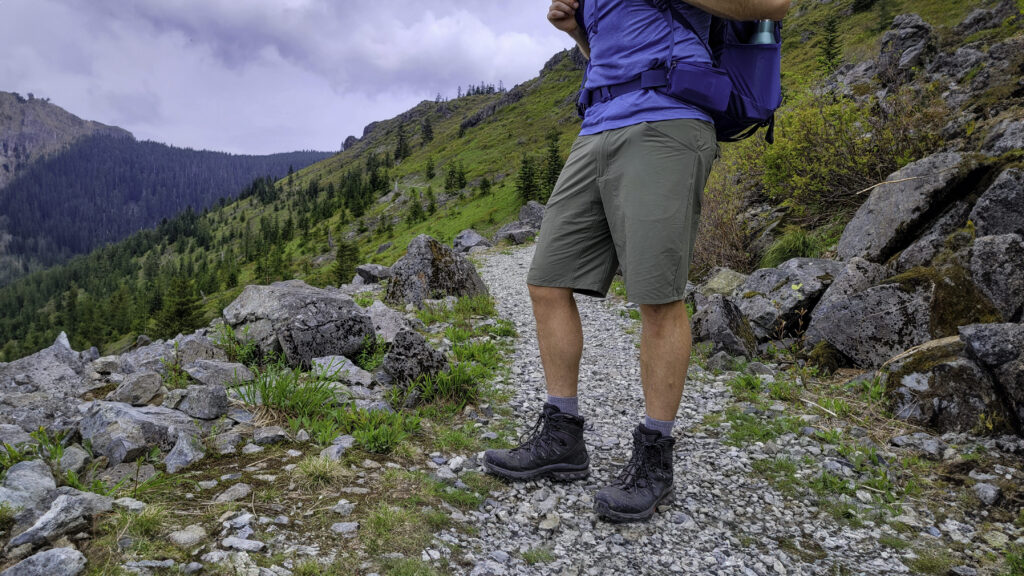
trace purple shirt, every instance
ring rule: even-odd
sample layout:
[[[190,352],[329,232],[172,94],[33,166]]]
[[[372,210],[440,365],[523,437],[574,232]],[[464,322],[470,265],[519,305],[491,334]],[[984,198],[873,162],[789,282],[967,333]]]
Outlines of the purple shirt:
[[[647,70],[668,65],[670,61],[710,63],[710,57],[702,40],[696,37],[686,25],[672,19],[668,12],[659,12],[644,0],[587,0],[584,4],[584,21],[587,27],[590,49],[586,87],[593,88],[626,82]],[[580,134],[587,135],[649,121],[676,119],[697,119],[713,122],[703,110],[654,90],[636,90],[607,101],[594,103],[587,109]],[[694,27],[707,37],[711,19],[709,14],[682,2],[680,7]]]

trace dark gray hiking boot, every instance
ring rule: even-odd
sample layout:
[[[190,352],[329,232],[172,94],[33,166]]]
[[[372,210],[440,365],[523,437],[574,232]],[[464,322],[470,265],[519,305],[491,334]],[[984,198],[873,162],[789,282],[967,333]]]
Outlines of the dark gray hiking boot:
[[[600,516],[613,522],[628,522],[643,521],[650,518],[659,504],[671,499],[673,491],[673,468],[672,463],[674,439],[670,437],[663,437],[659,432],[648,429],[640,424],[633,433],[634,441],[632,457],[612,484],[600,490],[595,497],[595,512]]]
[[[589,458],[583,436],[584,418],[563,413],[553,405],[546,403],[534,426],[526,435],[518,447],[505,450],[488,450],[484,457],[484,466],[490,473],[511,480],[531,480],[543,477],[550,477],[555,480],[566,481],[586,478],[589,473]]]

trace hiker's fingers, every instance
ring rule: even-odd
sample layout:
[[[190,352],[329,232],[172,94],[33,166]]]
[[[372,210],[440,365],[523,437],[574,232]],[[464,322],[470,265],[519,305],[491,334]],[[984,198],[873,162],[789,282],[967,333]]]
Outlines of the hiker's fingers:
[[[568,26],[569,27],[575,28],[575,11],[579,4],[574,0],[553,0],[550,5],[547,17],[550,22],[560,29],[564,29]]]

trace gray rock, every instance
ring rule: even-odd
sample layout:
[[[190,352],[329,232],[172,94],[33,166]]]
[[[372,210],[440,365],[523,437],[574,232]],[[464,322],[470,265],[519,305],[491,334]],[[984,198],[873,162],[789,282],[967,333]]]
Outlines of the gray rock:
[[[99,358],[92,362],[92,369],[99,374],[106,375],[119,371],[120,367],[120,357],[115,355],[110,355]]]
[[[34,430],[43,427],[50,431],[71,430],[81,418],[78,409],[80,394],[90,387],[86,382],[91,368],[70,346],[66,335],[62,332],[51,346],[31,355],[5,364],[0,362],[0,421],[8,424],[16,423],[24,430]]]
[[[254,378],[252,371],[244,364],[212,360],[198,360],[184,367],[185,372],[194,380],[200,384],[211,386],[229,387],[242,383],[251,382]]]
[[[825,290],[844,269],[842,264],[831,260],[800,258],[795,258],[785,262],[776,268],[760,269],[751,274],[738,291],[736,304],[750,322],[756,337],[762,341],[790,335],[805,328],[810,320],[810,312]]]
[[[712,294],[704,306],[693,316],[693,338],[698,341],[709,341],[713,343],[712,353],[723,351],[734,356],[752,356],[756,354],[757,340],[754,332],[739,308],[728,298],[720,294]]]
[[[997,486],[986,483],[976,483],[972,488],[972,492],[987,506],[991,506],[997,503],[1001,497],[1001,489]]]
[[[129,374],[141,371],[153,371],[164,374],[166,362],[175,362],[175,351],[173,345],[162,340],[136,348],[120,356],[119,372]]]
[[[931,265],[936,258],[946,250],[954,251],[960,246],[950,246],[950,237],[958,230],[964,227],[968,220],[972,206],[970,202],[963,200],[956,202],[931,223],[926,231],[906,249],[902,250],[896,260],[895,269],[897,273],[905,272],[915,267]]]
[[[2,444],[8,444],[16,448],[23,445],[36,445],[38,442],[19,426],[11,424],[0,424],[0,451],[6,451]]]
[[[248,326],[248,333],[243,337],[256,341],[264,353],[283,351],[290,365],[308,368],[313,358],[334,355],[354,355],[362,348],[364,339],[374,337],[372,321],[350,297],[339,292],[315,288],[296,280],[264,286],[247,286],[240,296],[224,310],[224,318],[240,335]]]
[[[490,247],[494,245],[473,229],[467,229],[458,233],[453,240],[453,249],[457,252],[462,253],[466,253],[476,246]]]
[[[91,458],[88,452],[78,445],[73,445],[64,449],[64,452],[59,463],[59,467],[62,474],[70,471],[80,475],[84,470]]]
[[[964,432],[976,429],[983,416],[1003,423],[1007,422],[1006,407],[1001,403],[992,380],[986,372],[973,362],[961,356],[964,346],[957,336],[929,342],[906,353],[888,366],[887,387],[895,405],[895,417],[943,432],[951,431]]]
[[[367,311],[373,322],[376,335],[383,338],[389,344],[393,343],[396,336],[402,330],[411,327],[409,321],[399,312],[391,308],[379,301],[374,301]]]
[[[235,453],[240,445],[244,442],[244,438],[241,433],[234,431],[229,431],[216,435],[212,439],[213,450],[222,455]]]
[[[906,72],[922,64],[924,57],[933,50],[932,43],[932,27],[916,14],[902,14],[895,17],[891,27],[882,38],[878,64],[879,69]]]
[[[709,273],[705,279],[696,289],[700,293],[707,297],[717,294],[725,296],[732,296],[738,288],[744,284],[748,277],[748,275],[737,272],[728,268],[716,267]]]
[[[276,444],[289,441],[290,439],[286,431],[280,426],[267,426],[258,428],[254,431],[253,438],[253,442],[257,445],[263,446],[272,444]]]
[[[420,235],[411,241],[405,254],[392,268],[393,275],[387,289],[385,300],[390,304],[402,305],[410,303],[419,307],[425,299],[449,296],[465,296],[481,294],[487,294],[487,289],[474,267],[462,256],[427,235]]]
[[[1017,234],[1006,234],[997,236],[989,236],[978,238],[971,249],[969,265],[972,279],[978,287],[993,303],[1005,321],[1015,321],[1019,319],[1024,305],[1024,238]]]
[[[180,432],[176,443],[174,447],[168,454],[164,460],[166,471],[172,474],[184,469],[200,460],[206,455],[201,442],[196,437],[186,433]]]
[[[178,337],[168,342],[174,352],[167,359],[175,362],[180,366],[187,366],[201,360],[209,360],[226,362],[228,359],[225,351],[214,344],[214,342],[201,333],[197,333]]]
[[[339,523],[335,523],[330,527],[331,531],[337,534],[348,536],[354,536],[358,530],[359,526],[357,522],[343,522]]]
[[[227,537],[222,542],[222,546],[225,548],[238,550],[248,552],[258,552],[263,550],[266,546],[266,544],[260,541],[244,539],[235,537]]]
[[[120,385],[106,397],[107,400],[126,403],[138,406],[145,405],[151,402],[156,396],[160,394],[163,387],[163,379],[158,373],[150,371],[142,371],[128,375]]]
[[[392,274],[390,267],[377,264],[363,264],[356,267],[355,272],[357,276],[361,278],[365,284],[375,284],[380,282],[385,279],[390,278]]]
[[[349,359],[342,356],[329,356],[327,357],[313,359],[312,363],[315,370],[319,370],[329,377],[347,385],[370,386],[372,382],[372,374],[362,369]]]
[[[15,519],[18,526],[28,526],[47,510],[52,500],[51,496],[56,487],[56,482],[48,465],[41,460],[29,460],[16,463],[8,469],[0,487],[0,503],[19,511]]]
[[[810,316],[809,325],[804,336],[805,344],[814,345],[826,339],[825,335],[833,329],[829,319],[822,320],[818,319],[827,316],[827,311],[834,309],[852,296],[876,284],[885,278],[885,269],[881,266],[856,257],[847,262],[846,266],[824,293]]]
[[[990,369],[996,368],[1017,358],[1024,349],[1024,325],[1011,323],[996,323],[992,324],[975,324],[959,327],[960,340],[965,344],[967,353],[981,365]]]
[[[113,501],[114,507],[134,513],[139,513],[145,510],[147,506],[144,502],[128,497],[122,497]]]
[[[423,374],[434,375],[446,368],[448,363],[443,354],[431,348],[422,335],[415,331],[407,329],[400,332],[383,360],[382,369],[397,383],[401,385],[413,380]]]
[[[217,496],[214,501],[219,503],[224,502],[230,502],[237,501],[248,496],[252,493],[252,488],[250,485],[243,483],[238,483],[233,485]]]
[[[977,201],[969,217],[975,226],[976,236],[981,237],[993,235],[1010,234],[1024,235],[1024,170],[1018,169],[1005,170]]]
[[[1012,427],[1016,430],[1024,430],[1024,352],[1016,359],[1000,366],[994,371],[994,377],[997,385],[1009,403],[1008,410],[1010,414]]]
[[[908,234],[919,227],[935,207],[946,201],[953,190],[953,185],[964,169],[965,160],[958,153],[939,153],[911,163],[889,176],[887,182],[875,188],[844,230],[837,249],[839,258],[847,260],[858,256],[874,262],[881,262],[887,259],[909,241]]]
[[[527,225],[525,225],[517,221],[504,226],[495,234],[494,239],[495,243],[499,243],[503,241],[516,245],[524,244],[536,237],[539,231]]]
[[[178,433],[183,432],[198,436],[199,431],[190,417],[178,411],[158,406],[133,407],[123,403],[94,401],[81,406],[85,413],[80,426],[82,438],[91,442],[94,452],[106,456],[112,465],[133,460],[147,452],[151,447],[156,446],[163,450],[170,450],[176,442]]]
[[[127,484],[137,482],[141,483],[146,481],[155,476],[157,472],[154,466],[150,464],[143,464],[140,466],[133,462],[128,462],[114,465],[100,473],[97,477],[100,480],[108,487],[113,487],[123,483]]]
[[[228,414],[228,399],[224,385],[215,384],[209,385],[191,385],[186,388],[185,394],[177,409],[192,417],[207,420],[212,420]]]
[[[86,557],[80,552],[72,548],[63,547],[50,549],[38,553],[1,572],[0,576],[76,576],[84,570],[87,562]]]
[[[348,516],[352,514],[355,508],[355,504],[348,501],[349,500],[341,499],[332,509],[333,513],[343,516]]]
[[[1008,120],[1002,121],[993,128],[990,133],[983,146],[983,152],[995,156],[1001,155],[1014,150],[1024,149],[1024,120]]]
[[[993,9],[976,9],[970,12],[966,18],[953,28],[958,37],[967,37],[979,31],[998,27],[1009,19],[1021,15],[1017,5],[1011,0],[1004,0]]]
[[[114,505],[111,498],[94,494],[74,491],[74,494],[62,494],[55,499],[47,512],[36,521],[31,527],[14,537],[8,544],[8,549],[26,544],[41,545],[47,542],[53,542],[62,536],[80,531],[88,526],[90,518],[96,514],[110,511]]]
[[[331,445],[321,451],[319,456],[335,461],[341,460],[345,453],[354,446],[356,442],[354,437],[350,435],[341,435],[333,440]]]
[[[539,203],[531,200],[521,207],[518,215],[519,221],[532,227],[538,231],[541,227],[545,211],[545,205]]]

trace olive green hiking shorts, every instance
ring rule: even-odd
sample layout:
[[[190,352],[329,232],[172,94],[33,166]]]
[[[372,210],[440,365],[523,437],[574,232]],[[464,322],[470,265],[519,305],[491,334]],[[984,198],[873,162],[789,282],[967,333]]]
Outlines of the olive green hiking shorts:
[[[605,297],[620,265],[629,301],[641,304],[661,304],[683,299],[700,213],[704,186],[718,151],[714,126],[701,120],[682,119],[643,123],[577,138],[548,202],[527,281],[530,285],[572,288],[576,293]]]

